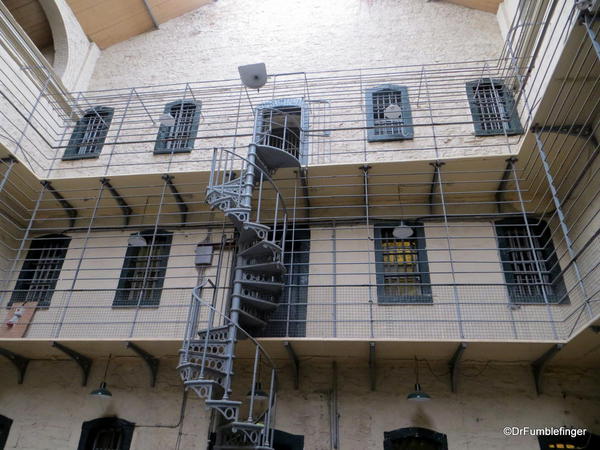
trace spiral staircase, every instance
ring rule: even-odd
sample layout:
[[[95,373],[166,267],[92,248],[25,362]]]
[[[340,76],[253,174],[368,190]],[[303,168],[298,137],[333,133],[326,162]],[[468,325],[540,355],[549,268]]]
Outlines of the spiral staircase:
[[[267,354],[253,337],[265,327],[277,306],[284,287],[286,269],[283,263],[287,218],[284,201],[270,177],[278,168],[299,167],[298,148],[287,144],[292,140],[299,143],[299,137],[280,132],[271,133],[273,123],[265,125],[261,116],[261,132],[255,133],[245,158],[225,149],[215,149],[206,199],[211,208],[221,210],[237,230],[237,248],[232,291],[227,315],[221,315],[214,305],[202,302],[202,285],[195,289],[189,315],[186,336],[180,355],[179,371],[186,388],[193,390],[204,401],[207,408],[216,412],[213,416],[214,450],[250,449],[255,450],[273,450],[273,426],[276,402],[276,370]],[[236,397],[232,388],[237,341],[241,339],[249,339],[255,348],[252,379],[247,398]],[[200,318],[201,305],[207,305],[208,315],[206,321]],[[264,373],[271,377],[267,381],[268,393],[262,391]],[[258,398],[266,399],[266,406],[259,408]],[[266,364],[269,370],[260,370]],[[247,412],[247,418],[240,417]]]

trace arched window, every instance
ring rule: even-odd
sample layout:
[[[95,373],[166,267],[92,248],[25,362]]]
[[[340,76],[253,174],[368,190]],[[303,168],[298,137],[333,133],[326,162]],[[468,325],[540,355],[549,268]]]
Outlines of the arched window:
[[[409,100],[407,87],[388,84],[366,90],[366,103],[367,137],[369,142],[395,140],[412,139],[414,135],[412,116]]]
[[[129,450],[131,445],[135,424],[115,417],[106,417],[84,422],[82,426],[82,430],[78,450]]]
[[[172,233],[164,230],[158,229],[155,234],[153,229],[132,234],[130,237],[117,291],[114,301],[112,306],[155,306],[159,304],[166,271],[172,238]]]
[[[8,439],[9,432],[13,421],[9,418],[2,415],[0,415],[0,449],[4,449],[7,441]]]
[[[193,149],[199,126],[201,106],[200,102],[189,100],[180,100],[166,104],[164,111],[164,116],[168,120],[160,126],[155,146],[154,153],[159,154],[183,152],[189,152]]]
[[[438,433],[429,429],[414,427],[404,428],[388,432],[384,432],[384,450],[448,450],[446,434]]]
[[[505,280],[511,301],[517,303],[545,303],[546,299],[550,303],[562,303],[569,302],[552,240],[550,229],[545,221],[528,216],[526,223],[523,217],[496,221],[496,231]]]
[[[107,135],[114,112],[114,108],[100,106],[87,110],[84,114],[77,122],[75,126],[68,145],[62,159],[69,160],[98,157],[101,151]]]
[[[475,135],[479,136],[502,135],[506,134],[509,135],[522,134],[523,131],[516,108],[512,93],[500,79],[485,78],[466,83],[466,89],[473,120]]]
[[[37,302],[38,306],[49,306],[55,288],[58,281],[71,238],[61,234],[52,234],[33,239],[31,243],[16,284],[11,297],[10,304],[17,302]]]

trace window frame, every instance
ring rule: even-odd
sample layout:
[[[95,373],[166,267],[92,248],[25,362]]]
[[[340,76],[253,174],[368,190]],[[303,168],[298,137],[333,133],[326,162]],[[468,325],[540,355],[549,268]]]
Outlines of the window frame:
[[[8,440],[8,438],[13,421],[13,420],[3,415],[0,415],[0,450],[4,449]]]
[[[275,99],[271,101],[263,103],[257,106],[256,111],[256,118],[254,128],[254,135],[258,136],[261,132],[264,122],[264,114],[266,110],[278,110],[288,108],[300,108],[300,129],[298,155],[298,160],[302,165],[306,165],[308,161],[309,150],[308,135],[310,124],[309,117],[310,113],[308,103],[302,98],[284,98],[282,99]],[[282,151],[286,151],[284,148]]]
[[[543,220],[530,216],[525,217],[509,218],[495,221],[494,225],[503,273],[510,302],[514,304],[546,305],[543,294],[531,296],[518,295],[514,290],[521,285],[516,283],[516,275],[518,271],[514,269],[515,262],[511,257],[510,253],[516,251],[525,251],[532,252],[531,246],[520,250],[515,250],[511,245],[507,231],[516,227],[521,227],[527,233],[527,225],[528,223],[533,240],[543,239],[541,243],[535,242],[536,247],[533,251],[541,251],[545,270],[549,277],[548,283],[541,282],[532,284],[532,286],[543,285],[551,285],[552,293],[545,294],[549,304],[569,304],[570,302],[564,282],[560,265],[556,255],[556,251],[548,224]]]
[[[173,237],[173,233],[162,229],[157,229],[155,234],[154,229],[140,231],[139,234],[145,238],[149,245],[140,247],[128,245],[119,279],[119,281],[112,305],[113,308],[142,307],[155,307],[159,306],[170,255]],[[141,257],[145,262],[144,277],[140,279],[134,277],[137,268],[137,262]],[[153,249],[166,247],[166,251],[162,254],[152,254]],[[150,259],[157,259],[158,265],[153,268],[147,264]],[[149,248],[149,255],[138,255],[141,248]],[[147,273],[152,270],[157,271],[159,275],[152,277],[147,276]],[[129,299],[132,291],[138,292],[137,299],[133,300]],[[156,244],[156,236],[164,237],[164,242]],[[141,282],[141,287],[135,288],[130,286],[135,282]],[[149,278],[155,281],[155,285],[148,288]],[[150,291],[150,296],[147,298],[143,291]],[[131,235],[138,234],[137,232]]]
[[[367,134],[367,142],[374,142],[402,140],[414,139],[414,127],[409,95],[407,86],[390,84],[384,84],[366,90],[366,112]],[[401,103],[400,105],[404,124],[400,126],[401,133],[392,133],[381,135],[376,135],[375,131],[376,127],[375,122],[375,113],[374,109],[375,105],[374,96],[378,93],[385,91],[399,92],[401,96]]]
[[[202,102],[194,100],[181,99],[165,104],[163,111],[164,114],[168,114],[176,119],[176,123],[172,126],[164,125],[160,125],[155,142],[154,154],[190,153],[193,150],[195,141],[197,137],[201,115],[201,110]],[[177,116],[173,116],[172,111],[178,107],[181,108],[186,104],[193,105],[195,108],[190,126],[189,133],[184,146],[177,148],[167,148],[167,143],[182,140],[170,137],[177,125]]]
[[[71,237],[61,234],[51,234],[42,236],[32,239],[29,248],[13,290],[8,306],[10,306],[14,303],[25,303],[31,301],[37,302],[37,307],[49,307],[59,279],[61,274],[71,240]],[[47,261],[47,259],[42,260],[40,257],[43,252],[53,249],[43,245],[49,242],[58,242],[59,246],[54,248],[54,250],[59,250],[61,254],[60,260],[52,271],[57,276],[50,278],[45,278],[42,280],[51,286],[44,290],[31,290],[35,280],[35,276],[38,270],[44,270],[44,273],[50,273],[45,269],[40,269],[39,266],[42,261]],[[42,297],[38,300],[33,300],[28,298],[31,292],[37,293],[42,292]],[[60,257],[52,258],[58,260]]]
[[[465,83],[466,91],[474,128],[474,134],[477,136],[501,136],[505,135],[509,136],[523,134],[524,131],[522,127],[512,92],[506,85],[502,79],[492,78],[483,78]],[[478,87],[483,83],[492,85],[495,92],[498,88],[502,93],[504,101],[504,109],[510,114],[510,118],[502,119],[503,125],[502,130],[484,129],[484,122],[481,111],[481,103],[474,97]]]
[[[114,108],[103,106],[96,106],[85,111],[82,117],[76,122],[68,144],[62,157],[62,161],[69,160],[90,159],[99,157],[106,140],[114,114]],[[102,131],[102,135],[98,138],[95,144],[96,148],[93,152],[82,154],[78,153],[83,143],[83,138],[88,129],[92,118],[99,116],[105,126]]]
[[[98,433],[107,429],[118,429],[122,434],[119,450],[128,450],[130,449],[135,427],[135,423],[116,417],[103,417],[84,422],[82,425],[82,429],[80,439],[77,450],[93,450],[93,446]]]
[[[424,223],[417,221],[404,221],[403,224],[414,228],[414,235],[409,239],[416,241],[417,260],[418,271],[417,275],[421,277],[420,285],[422,294],[413,296],[406,295],[396,296],[392,296],[384,294],[384,285],[385,277],[383,256],[382,237],[381,230],[385,228],[392,228],[400,224],[400,221],[380,221],[374,224],[374,240],[376,271],[377,293],[378,304],[429,304],[433,302],[431,287],[430,274],[427,255],[426,240],[424,230]]]

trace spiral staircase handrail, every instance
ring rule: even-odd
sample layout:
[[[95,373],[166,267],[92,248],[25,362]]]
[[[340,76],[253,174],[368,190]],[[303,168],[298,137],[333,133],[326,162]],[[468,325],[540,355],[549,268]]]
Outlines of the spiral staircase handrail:
[[[203,283],[193,288],[192,295],[193,299],[201,305],[205,306],[222,318],[227,321],[228,324],[235,326],[237,330],[242,332],[246,337],[252,341],[255,346],[259,348],[261,352],[274,370],[277,377],[277,368],[270,356],[261,344],[241,327],[236,323],[232,321],[229,317],[218,310],[211,304],[202,300],[200,296],[200,292],[207,284],[211,284],[213,288],[217,288],[208,278]],[[189,334],[186,339],[190,338]]]
[[[225,152],[234,156],[245,162],[261,172],[263,177],[267,180],[274,189],[281,202],[281,206],[283,210],[285,215],[287,216],[287,209],[284,198],[274,181],[267,172],[264,171],[260,166],[246,158],[232,151],[222,147],[220,148],[214,148],[215,153],[218,150]]]

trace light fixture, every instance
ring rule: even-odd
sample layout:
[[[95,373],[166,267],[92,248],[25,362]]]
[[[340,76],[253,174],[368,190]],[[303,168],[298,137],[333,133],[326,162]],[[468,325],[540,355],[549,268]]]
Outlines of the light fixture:
[[[384,117],[388,119],[398,119],[402,116],[402,112],[401,107],[397,104],[390,104],[385,108],[384,113]]]
[[[406,225],[405,225],[403,221],[402,220],[400,224],[393,229],[392,233],[395,238],[400,239],[406,239],[410,237],[414,234],[414,229]]]
[[[261,382],[256,382],[254,386],[254,391],[253,393],[251,389],[247,394],[247,398],[250,400],[254,399],[254,401],[265,401],[268,399],[268,395],[262,388]]]
[[[170,114],[168,113],[162,113],[159,119],[159,122],[161,126],[171,127],[175,126],[176,122],[175,118]]]
[[[414,386],[414,391],[407,395],[407,400],[415,402],[422,402],[431,400],[431,397],[424,391],[423,391],[419,382],[418,373],[418,361],[415,355],[415,366],[416,382]]]
[[[101,383],[99,388],[94,390],[90,393],[90,395],[104,398],[111,397],[112,397],[112,393],[108,390],[106,380],[106,378],[110,362],[111,356],[110,354],[109,354],[103,378],[103,380]]]
[[[131,235],[130,236],[128,240],[128,245],[134,247],[142,247],[147,246],[147,242],[145,238],[142,236],[140,232],[138,232]]]
[[[239,66],[238,69],[242,83],[248,88],[254,89],[258,89],[265,85],[267,80],[267,76],[266,67],[264,63],[259,63],[247,65]]]

